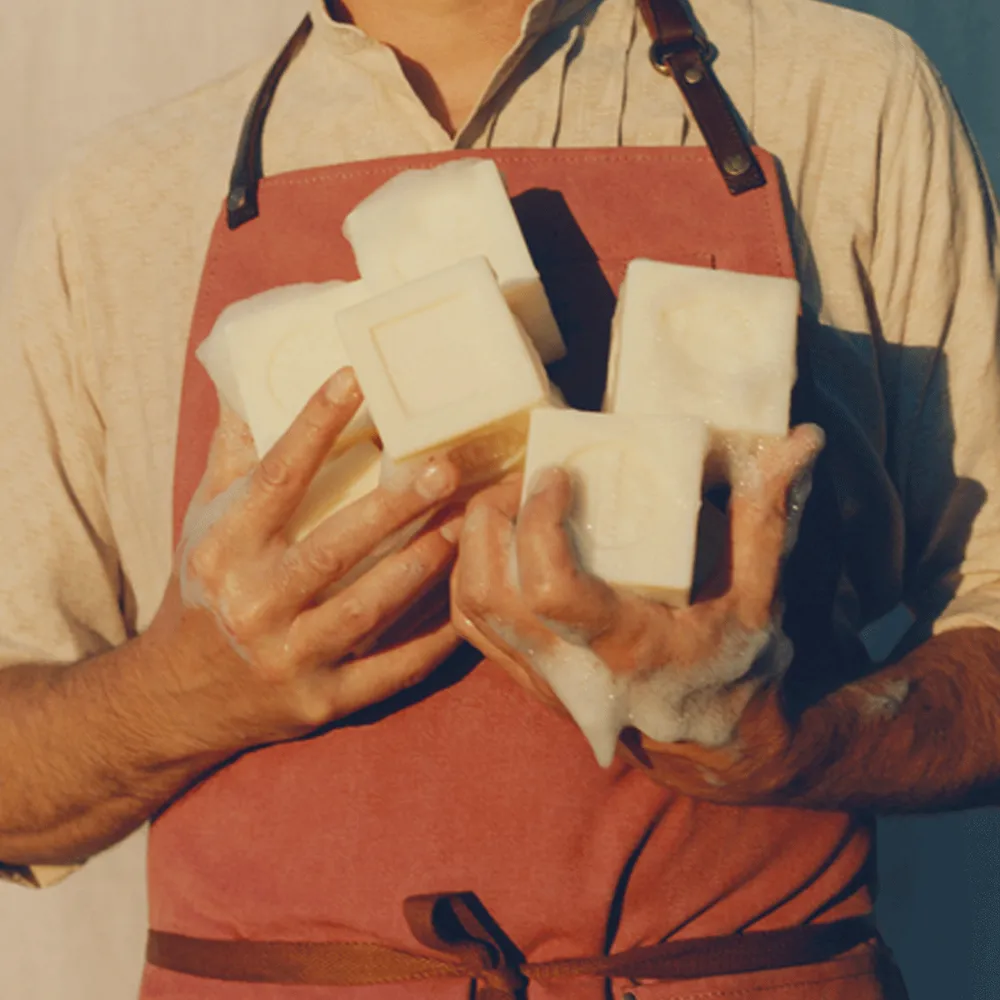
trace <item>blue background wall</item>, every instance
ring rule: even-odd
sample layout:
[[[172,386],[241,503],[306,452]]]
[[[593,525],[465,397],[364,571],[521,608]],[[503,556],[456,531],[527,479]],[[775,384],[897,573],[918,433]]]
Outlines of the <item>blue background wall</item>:
[[[880,926],[904,967],[912,1000],[993,1000],[1000,997],[1000,809],[942,817],[884,821],[880,828]],[[882,17],[911,34],[935,62],[976,137],[996,187],[1000,185],[1000,2],[996,0],[844,0],[844,5]]]

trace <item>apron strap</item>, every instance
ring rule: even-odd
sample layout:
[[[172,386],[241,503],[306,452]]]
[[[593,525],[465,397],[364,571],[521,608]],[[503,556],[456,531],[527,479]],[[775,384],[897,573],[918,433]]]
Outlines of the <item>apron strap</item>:
[[[637,0],[653,42],[650,52],[651,63],[661,72],[674,77],[701,131],[730,192],[736,195],[764,186],[766,180],[745,136],[743,127],[710,65],[711,45],[695,26],[681,0]],[[288,67],[301,50],[313,29],[312,19],[308,14],[283,49],[267,74],[245,118],[232,171],[227,204],[227,223],[233,231],[259,215],[258,190],[263,176],[262,147],[263,129],[278,86]]]
[[[753,153],[741,123],[711,66],[714,53],[711,44],[696,26],[683,0],[639,0],[639,7],[653,42],[650,51],[650,59],[656,70],[673,77],[701,131],[730,193],[737,195],[762,187],[766,182],[762,169]]]
[[[232,171],[227,202],[227,221],[230,230],[234,230],[259,216],[258,192],[263,173],[262,144],[264,126],[278,86],[289,66],[304,46],[313,29],[312,17],[307,14],[270,68],[245,118]]]
[[[234,982],[326,986],[363,986],[444,978],[473,980],[478,1000],[521,1000],[530,981],[547,982],[581,977],[665,981],[698,979],[818,964],[831,960],[868,941],[881,942],[877,933],[865,917],[779,930],[665,942],[605,956],[527,963],[472,892],[409,897],[404,904],[404,914],[416,940],[442,957],[421,956],[379,944],[359,942],[265,942],[208,940],[150,931],[146,957],[150,965],[199,978]]]

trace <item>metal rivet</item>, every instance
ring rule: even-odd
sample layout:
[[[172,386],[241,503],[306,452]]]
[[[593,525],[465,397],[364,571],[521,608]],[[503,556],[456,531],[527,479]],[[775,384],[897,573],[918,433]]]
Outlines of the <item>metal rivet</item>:
[[[684,76],[685,81],[690,85],[695,85],[701,82],[704,78],[704,73],[699,67],[691,67],[685,71]]]
[[[744,153],[740,153],[729,156],[725,159],[722,164],[724,172],[729,176],[734,177],[740,176],[748,171],[750,167],[750,162],[748,157]]]
[[[659,72],[668,76],[672,75],[672,70],[670,65],[667,50],[658,40],[651,45],[649,52],[649,58],[654,68]]]

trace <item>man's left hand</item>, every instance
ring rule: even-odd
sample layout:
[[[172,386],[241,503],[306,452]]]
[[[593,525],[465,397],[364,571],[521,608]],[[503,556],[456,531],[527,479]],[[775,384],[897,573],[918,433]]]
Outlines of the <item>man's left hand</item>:
[[[460,633],[531,693],[561,713],[566,710],[533,665],[555,653],[568,641],[587,648],[616,676],[641,677],[667,668],[695,691],[703,677],[707,688],[731,662],[736,672],[731,683],[715,684],[712,713],[733,719],[735,729],[723,746],[707,747],[691,740],[657,742],[626,728],[618,747],[620,754],[682,792],[711,800],[746,803],[766,801],[796,777],[790,755],[791,729],[782,709],[778,682],[737,683],[749,669],[764,637],[771,635],[781,565],[789,537],[789,491],[806,474],[824,442],[820,430],[805,424],[783,439],[760,448],[733,487],[729,510],[730,560],[688,607],[674,608],[615,589],[580,569],[565,523],[573,502],[571,478],[557,469],[544,473],[518,516],[521,484],[516,476],[478,495],[469,506],[452,583],[452,619]]]

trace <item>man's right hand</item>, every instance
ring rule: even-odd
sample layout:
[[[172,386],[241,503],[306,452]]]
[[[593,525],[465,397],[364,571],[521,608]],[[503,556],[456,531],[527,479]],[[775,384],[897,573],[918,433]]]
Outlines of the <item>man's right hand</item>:
[[[330,449],[359,406],[362,396],[351,371],[344,369],[314,396],[288,431],[258,464],[245,426],[233,412],[223,410],[206,471],[187,517],[168,592],[143,641],[168,659],[185,694],[201,693],[186,703],[204,705],[194,726],[215,746],[233,750],[297,737],[384,699],[424,678],[460,644],[445,616],[408,640],[367,656],[354,656],[446,577],[455,559],[460,516],[440,513],[401,551],[388,555],[355,579],[344,579],[387,538],[444,505],[459,486],[459,472],[444,458],[431,459],[403,483],[379,488],[334,515],[296,544],[285,529]]]

